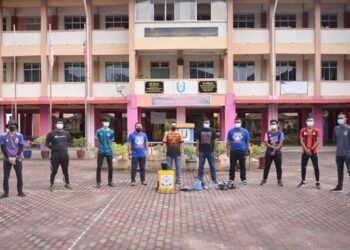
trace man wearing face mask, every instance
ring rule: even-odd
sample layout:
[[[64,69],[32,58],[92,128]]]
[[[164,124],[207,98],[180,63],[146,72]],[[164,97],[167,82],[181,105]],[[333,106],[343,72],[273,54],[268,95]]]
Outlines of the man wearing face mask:
[[[197,155],[199,158],[198,179],[203,183],[204,167],[204,165],[207,158],[209,164],[210,170],[211,178],[214,183],[217,183],[216,172],[215,166],[214,163],[214,153],[216,145],[216,133],[214,129],[210,128],[210,123],[209,119],[204,119],[203,123],[203,127],[198,133],[197,138],[196,151]]]
[[[18,196],[23,197],[27,196],[23,192],[22,169],[22,163],[21,154],[23,150],[24,144],[24,140],[23,135],[17,132],[17,122],[11,119],[8,123],[8,131],[0,137],[0,143],[2,152],[4,156],[3,163],[3,170],[4,174],[3,185],[4,193],[0,197],[1,199],[9,196],[9,178],[12,166],[14,167],[16,173],[17,179],[17,184]]]
[[[113,130],[109,129],[110,123],[110,121],[108,117],[103,117],[102,119],[102,123],[103,127],[97,130],[95,138],[97,140],[98,148],[97,161],[96,180],[97,184],[96,186],[97,188],[101,188],[101,171],[103,160],[105,157],[107,159],[108,167],[108,185],[111,187],[115,187],[115,184],[113,182],[113,168],[112,164],[113,158],[112,148],[111,145],[115,138],[114,139],[114,134]]]
[[[314,126],[314,121],[312,112],[308,116],[306,123],[306,127],[301,129],[300,134],[300,142],[303,151],[301,159],[301,175],[302,179],[298,187],[302,187],[306,186],[305,180],[306,174],[307,164],[310,157],[311,159],[314,170],[316,182],[316,188],[320,190],[320,184],[319,179],[320,177],[318,159],[318,150],[320,139],[320,130]]]
[[[56,127],[53,131],[49,132],[46,138],[46,143],[47,147],[51,150],[51,156],[50,161],[51,165],[50,186],[50,191],[53,192],[54,186],[55,177],[58,171],[59,166],[61,165],[62,171],[64,176],[64,180],[65,184],[64,187],[71,190],[72,188],[70,184],[69,177],[68,168],[69,164],[68,145],[70,141],[70,136],[69,132],[63,129],[64,124],[62,119],[58,119],[57,124],[56,122]]]
[[[129,158],[131,161],[131,186],[135,186],[136,182],[135,181],[137,169],[138,164],[140,168],[140,172],[141,184],[144,185],[148,185],[145,181],[145,168],[146,160],[148,153],[148,140],[147,135],[143,132],[142,131],[142,124],[139,122],[135,124],[135,131],[128,136],[128,144]]]
[[[270,122],[270,130],[265,133],[265,135],[264,142],[266,146],[265,159],[265,166],[263,175],[263,179],[259,185],[263,185],[267,183],[267,179],[269,174],[269,171],[273,161],[274,161],[276,169],[277,177],[277,184],[282,187],[283,187],[282,178],[282,155],[281,148],[283,144],[284,136],[283,132],[279,130],[278,129],[278,121],[274,119],[273,118]]]
[[[350,127],[346,123],[347,118],[345,114],[341,112],[338,116],[338,120],[337,121],[339,125],[334,128],[333,140],[336,142],[336,159],[338,178],[338,183],[336,187],[333,189],[329,191],[333,192],[342,192],[344,175],[344,163],[345,163],[350,177]],[[350,192],[347,194],[350,195]]]
[[[229,177],[230,181],[234,182],[235,178],[235,169],[237,161],[239,161],[240,169],[240,177],[243,184],[247,184],[246,178],[246,174],[245,159],[248,154],[249,144],[249,133],[246,129],[242,128],[242,122],[240,118],[235,118],[235,127],[231,129],[228,133],[227,138],[227,155],[230,159],[230,166]],[[234,188],[236,185],[231,186]]]
[[[173,160],[175,162],[176,174],[176,182],[177,184],[181,184],[181,157],[182,145],[184,141],[182,136],[180,132],[177,130],[177,126],[176,122],[172,122],[171,125],[171,130],[166,132],[164,136],[163,141],[164,150],[166,151],[167,163],[167,169],[171,169]]]

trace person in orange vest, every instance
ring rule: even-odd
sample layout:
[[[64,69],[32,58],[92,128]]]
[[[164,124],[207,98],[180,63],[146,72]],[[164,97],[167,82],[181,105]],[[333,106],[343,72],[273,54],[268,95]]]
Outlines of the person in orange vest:
[[[301,181],[297,187],[305,187],[306,183],[305,181],[307,165],[309,158],[311,158],[314,170],[316,182],[315,184],[317,189],[320,189],[320,174],[318,160],[318,153],[320,141],[320,131],[315,125],[313,114],[309,112],[306,122],[306,126],[300,130],[300,143],[302,147],[301,166]]]

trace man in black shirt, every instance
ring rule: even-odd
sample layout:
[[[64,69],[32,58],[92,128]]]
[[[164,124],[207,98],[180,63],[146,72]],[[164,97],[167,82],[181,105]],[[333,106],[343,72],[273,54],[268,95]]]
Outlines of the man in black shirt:
[[[217,183],[215,166],[214,163],[214,153],[216,145],[216,133],[214,129],[210,128],[210,123],[209,119],[204,119],[203,124],[203,128],[198,132],[197,137],[197,145],[196,149],[197,155],[199,158],[198,178],[203,184],[204,167],[205,161],[207,158],[210,168],[211,178],[214,183]]]
[[[47,147],[51,150],[51,165],[50,188],[51,193],[54,189],[54,181],[60,164],[61,165],[62,171],[64,176],[65,188],[72,189],[69,180],[68,168],[69,162],[68,148],[68,144],[70,140],[70,136],[69,132],[63,129],[63,119],[58,119],[55,130],[49,132],[46,138],[46,143]]]

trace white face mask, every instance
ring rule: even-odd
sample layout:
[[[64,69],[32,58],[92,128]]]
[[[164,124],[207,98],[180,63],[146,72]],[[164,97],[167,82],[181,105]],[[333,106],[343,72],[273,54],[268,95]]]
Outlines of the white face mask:
[[[108,128],[110,125],[110,123],[108,122],[104,122],[102,123],[104,128]]]
[[[57,123],[56,125],[57,129],[63,129],[63,124],[61,123]]]
[[[312,127],[314,124],[314,122],[310,121],[306,122],[306,123],[308,127]]]
[[[273,124],[269,127],[273,130],[276,130],[277,129],[277,125],[275,124]]]
[[[235,128],[241,128],[241,123],[235,123]]]
[[[208,123],[204,123],[203,126],[205,128],[209,128],[210,126],[210,124]]]

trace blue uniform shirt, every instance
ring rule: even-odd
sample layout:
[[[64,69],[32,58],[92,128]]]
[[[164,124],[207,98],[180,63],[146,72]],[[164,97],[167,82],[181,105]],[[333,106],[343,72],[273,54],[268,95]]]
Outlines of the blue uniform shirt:
[[[247,143],[249,140],[249,133],[246,129],[242,128],[234,128],[228,131],[227,140],[229,141],[230,145],[230,151],[246,151],[247,149]]]
[[[107,129],[101,128],[96,131],[96,135],[95,137],[98,141],[99,142],[98,147],[98,154],[108,155],[112,155],[113,154],[111,146],[111,144],[114,140],[114,131],[110,129]]]
[[[128,138],[128,142],[131,144],[132,156],[133,157],[146,157],[146,144],[148,141],[147,135],[143,132],[138,132],[134,131],[134,132],[130,134]]]

